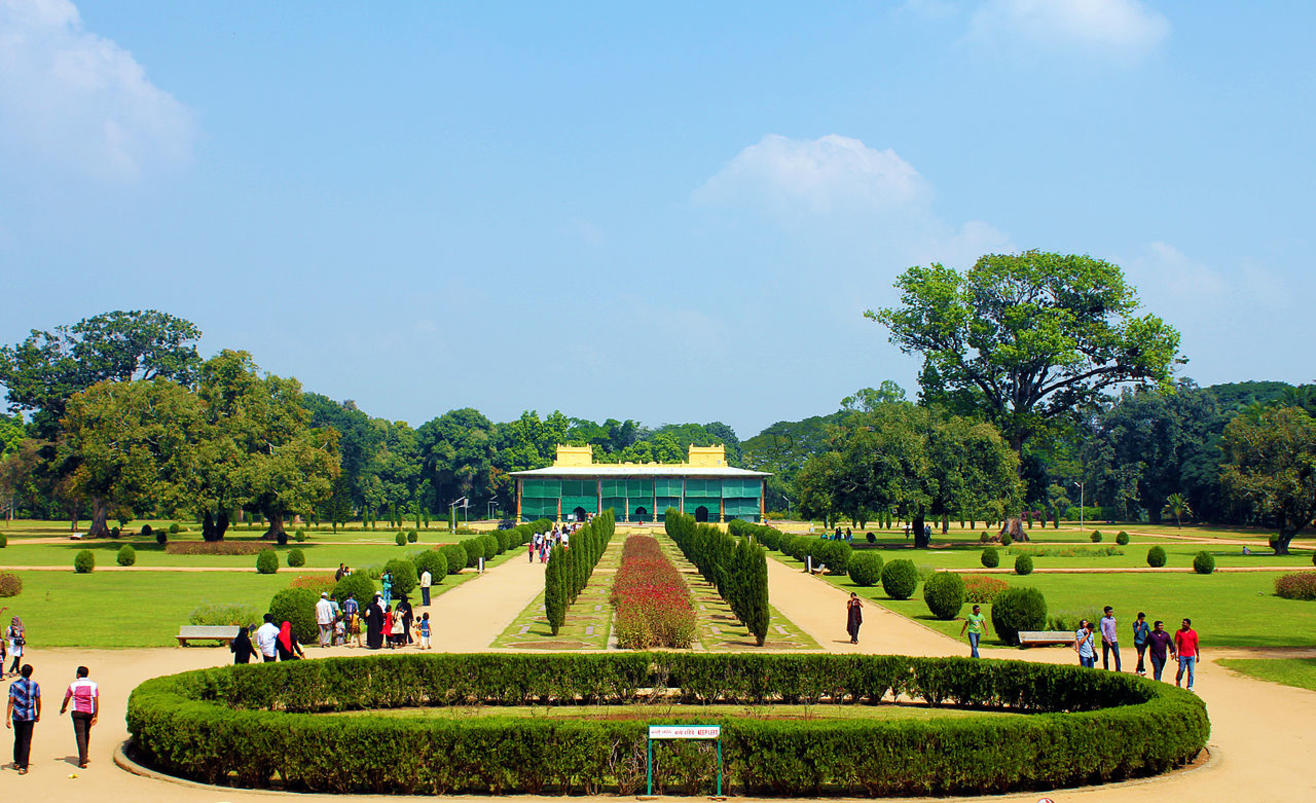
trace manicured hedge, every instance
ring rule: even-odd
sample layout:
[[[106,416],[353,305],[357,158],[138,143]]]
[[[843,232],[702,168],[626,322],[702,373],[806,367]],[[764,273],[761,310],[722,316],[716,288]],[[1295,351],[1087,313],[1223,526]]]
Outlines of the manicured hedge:
[[[997,595],[992,604],[991,615],[993,625],[1002,641],[1008,644],[1017,644],[1019,631],[1045,629],[1047,622],[1047,605],[1044,597],[1040,591],[1030,587],[1012,587]]]
[[[121,566],[131,566],[135,564],[136,560],[136,550],[130,545],[126,544],[118,550],[116,557],[116,562]]]
[[[1014,565],[1016,574],[1023,575],[1031,574],[1034,569],[1033,559],[1030,555],[1025,554],[1017,556]]]
[[[924,599],[931,613],[940,620],[950,620],[957,617],[966,599],[966,589],[962,578],[956,573],[943,571],[935,573],[924,584]]]
[[[1288,599],[1303,600],[1316,600],[1316,572],[1302,572],[1283,575],[1275,579],[1275,592],[1277,596]]]
[[[413,559],[418,575],[427,570],[431,573],[431,584],[438,585],[448,573],[448,563],[444,553],[438,549],[429,549],[417,553]]]
[[[898,559],[889,562],[883,567],[881,575],[883,589],[889,598],[902,600],[911,598],[916,589],[919,579],[918,568],[908,559]]]
[[[848,572],[851,581],[862,587],[872,587],[880,582],[884,562],[882,556],[874,552],[860,552],[853,557],[849,563]]]
[[[556,636],[565,620],[566,607],[573,603],[588,581],[615,531],[615,523],[612,511],[608,510],[596,516],[569,537],[567,549],[559,545],[552,548],[545,574],[545,608],[551,631]]]
[[[74,561],[74,567],[75,573],[89,573],[93,571],[95,567],[95,555],[89,550],[80,550],[75,556]]]
[[[1194,571],[1199,574],[1211,574],[1215,569],[1215,558],[1210,552],[1203,550],[1196,553],[1194,557],[1193,564]]]
[[[769,625],[768,587],[766,553],[761,546],[723,532],[714,526],[695,522],[694,518],[669,507],[665,513],[665,530],[688,560],[694,564],[704,578],[716,586],[721,597],[727,602],[735,616],[744,624],[760,646],[764,645]]]
[[[868,796],[977,794],[1054,788],[1165,772],[1194,758],[1205,745],[1210,726],[1203,703],[1190,693],[1126,673],[1103,673],[1041,663],[894,656],[641,653],[576,655],[410,654],[231,666],[154,678],[132,691],[126,712],[133,756],[160,770],[204,782],[327,793],[455,794],[636,793],[643,784],[647,725],[697,722],[722,726],[726,792],[745,795]],[[871,718],[776,720],[739,714],[734,708],[674,708],[659,718],[609,719],[399,716],[377,717],[338,714],[357,710],[492,703],[517,704],[632,703],[666,688],[679,703],[878,703],[891,692],[909,700],[1011,711],[1030,716],[933,718],[926,720]],[[654,768],[657,787],[699,794],[708,764],[667,760],[677,749],[665,745]]]
[[[437,548],[440,553],[447,559],[448,574],[459,574],[466,567],[468,558],[465,548],[460,544],[448,544]]]
[[[999,553],[997,549],[989,546],[984,548],[981,552],[980,559],[982,566],[989,568],[996,568],[1000,562]]]
[[[1146,559],[1149,566],[1159,568],[1165,565],[1167,558],[1167,554],[1163,547],[1157,545],[1149,548]]]
[[[272,574],[277,572],[278,568],[278,560],[277,553],[271,548],[266,548],[257,553],[257,558],[256,565],[258,573],[265,574]]]

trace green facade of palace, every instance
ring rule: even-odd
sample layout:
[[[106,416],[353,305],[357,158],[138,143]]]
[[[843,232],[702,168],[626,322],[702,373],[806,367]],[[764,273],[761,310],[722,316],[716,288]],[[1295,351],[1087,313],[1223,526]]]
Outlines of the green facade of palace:
[[[644,522],[661,521],[667,508],[678,509],[702,521],[722,521],[734,519],[758,521],[762,514],[763,479],[758,478],[665,477],[520,478],[520,520],[525,521],[540,519],[567,519],[612,509],[618,521]]]

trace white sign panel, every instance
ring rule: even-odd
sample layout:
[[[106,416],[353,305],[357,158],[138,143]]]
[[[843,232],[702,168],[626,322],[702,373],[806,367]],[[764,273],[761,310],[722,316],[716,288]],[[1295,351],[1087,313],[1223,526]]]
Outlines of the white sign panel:
[[[698,726],[649,726],[649,739],[720,739],[720,726]]]

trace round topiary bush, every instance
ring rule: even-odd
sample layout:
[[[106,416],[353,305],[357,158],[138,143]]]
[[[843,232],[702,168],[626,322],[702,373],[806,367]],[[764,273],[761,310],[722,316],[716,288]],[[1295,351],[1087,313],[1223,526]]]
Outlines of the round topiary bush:
[[[415,564],[411,560],[403,559],[390,559],[385,565],[384,570],[388,572],[392,580],[392,594],[394,599],[410,593],[418,584],[418,575]]]
[[[1090,539],[1092,543],[1098,543],[1102,542],[1103,538],[1102,534],[1099,530],[1095,530],[1090,534]]]
[[[116,558],[116,562],[121,566],[131,566],[135,564],[136,558],[136,553],[134,548],[130,545],[125,544],[118,551]]]
[[[1029,555],[1025,554],[1017,556],[1014,566],[1015,572],[1020,575],[1029,575],[1034,569],[1033,558]]]
[[[487,561],[491,560],[499,554],[498,541],[492,535],[483,535],[475,539],[483,548],[483,557]]]
[[[356,600],[362,611],[372,602],[376,589],[375,583],[363,572],[357,572],[342,578],[336,583],[330,595],[342,605],[349,597]]]
[[[0,548],[3,548],[7,547],[7,537],[2,533],[0,533]]]
[[[299,543],[305,542],[307,538],[306,534],[305,529],[299,527],[294,534],[294,540]]]
[[[944,571],[935,573],[924,584],[924,599],[931,613],[940,620],[951,620],[958,615],[965,601],[966,593],[964,582],[958,574]]]
[[[848,572],[851,581],[862,587],[871,587],[880,582],[884,562],[881,555],[871,552],[862,552],[853,556],[849,563]]]
[[[179,534],[182,530],[181,526],[176,522],[172,522],[169,526],[168,530],[169,534],[174,535]]]
[[[294,568],[305,566],[305,555],[303,550],[299,548],[294,548],[287,553],[286,560],[288,566]]]
[[[849,562],[852,556],[853,550],[849,544],[842,541],[825,541],[816,545],[815,554],[815,565],[822,562],[827,568],[830,575],[839,576],[847,573]]]
[[[1215,569],[1215,557],[1209,552],[1204,550],[1196,553],[1193,560],[1193,567],[1195,572],[1199,574],[1211,574]]]
[[[866,539],[869,544],[876,544],[876,535],[872,532],[866,532]]]
[[[1047,622],[1047,606],[1044,596],[1036,588],[1012,587],[997,595],[992,603],[991,612],[992,623],[1000,639],[1008,644],[1018,644],[1018,632],[1023,631],[1045,629]]]
[[[432,584],[438,584],[448,573],[448,562],[443,552],[437,549],[423,550],[413,557],[418,575],[426,570],[430,571]]]
[[[447,560],[448,574],[457,574],[467,567],[469,556],[467,551],[462,544],[446,544],[437,549]]]
[[[413,544],[418,542],[418,531],[414,529],[410,529],[406,534],[408,542]]]
[[[906,559],[897,559],[886,564],[882,569],[881,578],[883,588],[889,598],[902,600],[909,599],[915,591],[919,580],[919,574],[917,568],[913,562]]]
[[[1014,539],[1011,534],[1007,531],[1002,533],[1000,539],[1001,546],[1008,547],[1012,544]]]
[[[17,574],[0,572],[0,598],[11,597],[18,596],[21,592],[23,587],[21,578]]]
[[[275,550],[267,548],[257,554],[257,558],[256,565],[258,573],[265,574],[275,574],[278,570],[278,559]]]
[[[980,543],[985,544],[989,543],[991,539],[990,534],[986,531],[980,532]]]
[[[158,530],[155,534],[156,543],[162,546],[166,544],[168,536],[165,530]]]
[[[1165,566],[1167,559],[1167,554],[1163,547],[1157,545],[1151,547],[1148,551],[1146,559],[1148,566],[1157,568]]]
[[[312,644],[318,642],[318,627],[316,623],[315,606],[319,600],[319,594],[309,589],[293,587],[280,591],[270,600],[269,612],[274,615],[276,625],[280,625],[285,621],[290,623],[293,637],[303,645]]]
[[[998,549],[989,546],[984,548],[981,552],[980,559],[982,566],[989,568],[995,568],[999,566],[1000,559]]]
[[[1116,537],[1116,543],[1120,546],[1127,546],[1130,541],[1130,535],[1125,531],[1120,531]]]
[[[145,537],[150,537],[154,532],[152,527],[148,524],[145,524],[141,527],[140,534]]]
[[[394,541],[397,546],[405,546],[407,542],[406,536],[403,532],[399,531],[395,535]]]
[[[95,555],[89,550],[80,550],[75,556],[74,563],[75,573],[89,573],[93,571],[95,567]]]

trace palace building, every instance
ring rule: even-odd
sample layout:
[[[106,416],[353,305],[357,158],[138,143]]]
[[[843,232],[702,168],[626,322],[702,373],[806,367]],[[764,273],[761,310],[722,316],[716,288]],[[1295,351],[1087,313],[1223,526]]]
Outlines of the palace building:
[[[591,446],[575,447],[558,445],[555,462],[550,467],[510,473],[516,480],[516,513],[518,522],[545,518],[555,520],[582,520],[588,515],[612,509],[618,522],[661,522],[668,507],[680,510],[703,522],[722,522],[733,519],[760,521],[764,518],[765,481],[770,474],[726,466],[724,446],[700,447],[690,445],[687,462],[678,464],[594,464]]]

